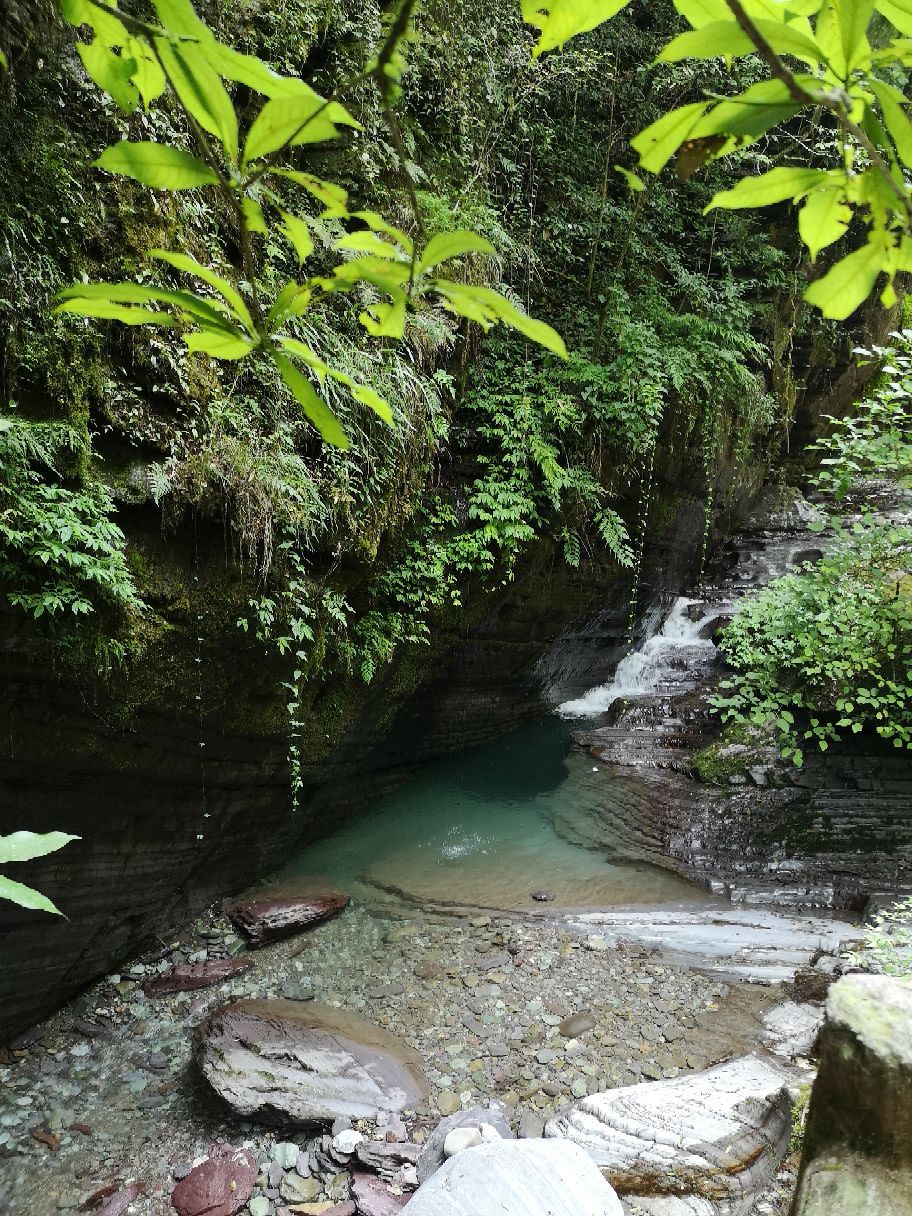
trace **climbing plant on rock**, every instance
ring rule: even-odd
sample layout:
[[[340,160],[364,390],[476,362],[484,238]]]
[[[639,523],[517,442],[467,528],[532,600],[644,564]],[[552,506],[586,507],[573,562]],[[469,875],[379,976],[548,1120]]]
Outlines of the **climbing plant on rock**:
[[[392,425],[394,412],[380,393],[332,364],[296,332],[296,324],[314,316],[331,298],[343,295],[362,302],[359,319],[370,339],[402,339],[408,315],[429,299],[486,329],[501,322],[561,356],[567,353],[558,334],[490,287],[447,276],[441,268],[469,254],[494,254],[492,244],[472,230],[440,232],[424,244],[371,209],[351,209],[345,189],[306,170],[301,156],[359,124],[338,100],[322,97],[302,79],[276,73],[265,61],[222,44],[198,16],[189,0],[151,0],[157,22],[137,18],[112,0],[60,0],[64,16],[74,27],[92,32],[77,48],[87,72],[127,115],[168,98],[184,113],[191,146],[126,139],[104,150],[97,165],[157,191],[213,190],[224,208],[240,253],[240,269],[205,264],[180,249],[149,249],[149,259],[189,281],[190,288],[134,282],[74,284],[58,297],[57,310],[134,325],[177,328],[189,350],[230,362],[263,357],[274,363],[287,389],[326,442],[342,449],[349,445],[344,428],[319,388],[329,379],[343,385],[354,399]],[[292,246],[302,271],[314,251],[314,219],[336,221],[341,234],[332,243],[339,260],[326,272],[286,280],[269,296],[264,296],[264,271],[270,243],[279,235]],[[403,51],[415,0],[405,0],[376,56],[358,78],[376,83],[394,142],[402,151],[392,110],[404,64]],[[232,96],[241,87],[258,98],[249,123]],[[317,217],[286,199],[291,187],[320,209]],[[415,194],[404,156],[402,170],[410,196]]]
[[[707,161],[737,156],[778,128],[797,136],[804,130],[833,132],[827,145],[797,139],[794,162],[744,176],[731,188],[717,192],[707,208],[760,208],[788,202],[801,203],[797,228],[812,260],[839,242],[850,248],[807,288],[806,299],[833,320],[847,318],[880,286],[880,299],[887,307],[896,301],[894,282],[898,273],[912,270],[912,129],[905,90],[912,61],[912,0],[675,0],[675,8],[691,27],[671,40],[657,58],[663,63],[760,55],[770,75],[731,97],[708,97],[676,107],[643,130],[633,141],[641,169],[657,175],[674,159],[679,177],[685,180]],[[550,51],[618,14],[630,0],[522,0],[523,16],[540,30],[535,55]],[[622,169],[635,191],[645,186],[635,173]]]

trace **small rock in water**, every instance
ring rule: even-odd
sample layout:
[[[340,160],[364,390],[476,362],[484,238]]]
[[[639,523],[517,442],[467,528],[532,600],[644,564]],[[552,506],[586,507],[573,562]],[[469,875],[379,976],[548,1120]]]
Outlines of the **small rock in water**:
[[[292,894],[282,891],[237,901],[229,905],[225,910],[234,925],[244,934],[251,945],[260,946],[299,933],[311,925],[320,922],[341,911],[348,905],[349,897],[340,891],[326,887],[299,891]]]
[[[553,902],[555,898],[554,894],[548,891],[540,890],[538,891],[530,892],[530,897],[537,902]]]

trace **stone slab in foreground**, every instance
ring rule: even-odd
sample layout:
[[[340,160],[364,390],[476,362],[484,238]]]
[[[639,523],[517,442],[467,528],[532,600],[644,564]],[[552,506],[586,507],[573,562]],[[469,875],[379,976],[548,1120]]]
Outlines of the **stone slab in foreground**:
[[[729,1216],[740,1216],[750,1211],[758,1193],[773,1175],[786,1151],[790,1130],[791,1099],[787,1088],[797,1075],[784,1065],[752,1055],[704,1071],[654,1083],[646,1083],[591,1095],[547,1123],[546,1137],[571,1141],[586,1151],[619,1194],[651,1198],[705,1199],[721,1205]]]
[[[623,1209],[616,1195],[585,1152],[570,1142],[537,1140],[510,1141],[502,1140],[467,1149],[451,1158],[421,1186],[407,1206],[408,1216],[550,1216],[623,1216]]]
[[[236,928],[243,933],[251,946],[258,947],[298,934],[340,912],[349,904],[349,896],[333,888],[321,885],[298,890],[276,889],[256,896],[235,901],[225,908],[225,912]]]
[[[304,1125],[332,1121],[339,1117],[376,1119],[421,1103],[428,1094],[418,1055],[385,1030],[352,1013],[322,1005],[284,1000],[244,1000],[219,1007],[195,1030],[194,1051],[199,1068],[215,1090],[239,1115],[271,1122],[286,1122]]]
[[[827,1020],[819,1039],[819,1069],[812,1093],[797,1197],[793,1211],[796,1216],[908,1216],[912,1211],[912,984],[884,976],[851,974],[831,987],[827,1000]]]

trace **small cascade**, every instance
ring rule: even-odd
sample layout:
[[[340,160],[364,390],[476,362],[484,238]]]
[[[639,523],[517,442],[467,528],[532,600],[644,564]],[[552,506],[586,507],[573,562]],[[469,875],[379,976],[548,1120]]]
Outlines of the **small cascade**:
[[[693,688],[703,672],[704,662],[711,661],[714,650],[711,638],[705,635],[709,624],[719,614],[716,606],[709,610],[693,598],[679,597],[657,631],[620,662],[611,681],[590,690],[580,698],[567,701],[557,707],[557,713],[564,718],[591,718],[605,713],[615,702],[670,691],[670,685],[679,693]]]

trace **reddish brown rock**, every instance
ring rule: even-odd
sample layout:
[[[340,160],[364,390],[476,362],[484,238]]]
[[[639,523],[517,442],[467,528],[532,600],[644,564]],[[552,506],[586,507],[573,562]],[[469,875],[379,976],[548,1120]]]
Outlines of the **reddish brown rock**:
[[[246,1204],[252,1193],[257,1174],[256,1163],[252,1153],[223,1143],[212,1150],[208,1158],[193,1169],[175,1188],[172,1195],[172,1204],[180,1216],[233,1216]]]
[[[227,915],[253,946],[261,946],[299,933],[312,925],[323,921],[343,910],[350,900],[347,895],[331,887],[317,886],[295,891],[274,891],[252,898],[235,901],[225,909]]]
[[[368,1172],[354,1171],[352,1179],[352,1192],[358,1213],[362,1216],[398,1216],[409,1200],[411,1195],[396,1192],[385,1182]]]
[[[254,965],[251,959],[223,959],[192,965],[176,965],[166,972],[146,982],[142,988],[148,996],[159,996],[179,992],[199,989],[221,983],[242,973]]]
[[[141,1184],[133,1182],[115,1191],[100,1208],[96,1210],[93,1216],[123,1216],[130,1205],[134,1202],[145,1192]]]

